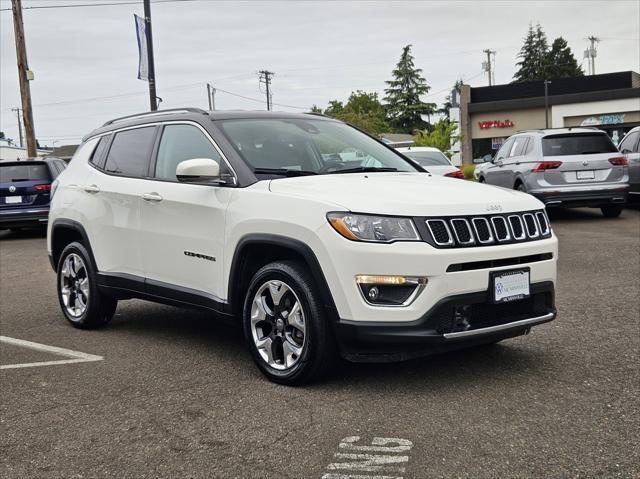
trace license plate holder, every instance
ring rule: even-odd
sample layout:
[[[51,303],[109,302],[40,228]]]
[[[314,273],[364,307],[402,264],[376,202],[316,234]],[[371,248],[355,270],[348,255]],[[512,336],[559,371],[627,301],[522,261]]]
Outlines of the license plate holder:
[[[6,196],[5,199],[5,204],[18,204],[23,202],[22,200],[22,196]]]
[[[519,268],[510,270],[494,271],[490,272],[490,282],[489,287],[491,299],[494,304],[514,301],[527,298],[531,296],[530,291],[530,268]]]
[[[579,170],[581,171],[576,171],[576,176],[578,180],[596,179],[595,178],[595,171],[593,170]]]

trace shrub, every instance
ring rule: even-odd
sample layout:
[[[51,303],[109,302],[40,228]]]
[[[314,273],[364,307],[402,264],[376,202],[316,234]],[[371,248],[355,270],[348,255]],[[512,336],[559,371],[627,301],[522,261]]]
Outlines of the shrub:
[[[474,175],[475,165],[471,164],[467,165],[463,165],[461,168],[463,172],[465,179],[473,180],[474,179]]]

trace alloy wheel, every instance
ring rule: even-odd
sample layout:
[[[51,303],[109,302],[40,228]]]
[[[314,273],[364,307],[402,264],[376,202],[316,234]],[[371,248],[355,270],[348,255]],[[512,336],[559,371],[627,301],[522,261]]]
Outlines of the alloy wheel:
[[[61,271],[60,292],[64,306],[68,314],[74,318],[78,318],[83,315],[87,308],[89,297],[89,282],[87,268],[82,258],[74,253],[70,253],[64,260]]]

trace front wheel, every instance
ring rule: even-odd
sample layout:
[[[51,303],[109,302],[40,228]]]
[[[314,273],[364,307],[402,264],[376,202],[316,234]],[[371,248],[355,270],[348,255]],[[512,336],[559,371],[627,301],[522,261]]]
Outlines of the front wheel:
[[[284,261],[271,263],[263,267],[254,275],[246,294],[243,312],[243,323],[245,338],[254,360],[261,371],[268,379],[274,382],[287,385],[297,385],[309,382],[321,376],[328,371],[336,356],[334,342],[316,286],[305,270],[296,262]]]
[[[117,305],[117,300],[103,294],[98,290],[96,272],[90,260],[90,256],[84,245],[78,242],[74,242],[65,247],[60,256],[57,268],[57,285],[59,302],[63,313],[68,321],[75,327],[85,329],[99,327],[109,322],[114,315]]]
[[[603,215],[608,218],[614,218],[620,216],[621,213],[623,209],[623,205],[605,205],[607,206],[602,206],[601,209]]]

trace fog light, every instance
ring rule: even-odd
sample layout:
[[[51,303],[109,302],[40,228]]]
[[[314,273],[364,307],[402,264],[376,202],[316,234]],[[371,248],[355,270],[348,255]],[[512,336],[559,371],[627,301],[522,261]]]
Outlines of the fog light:
[[[387,275],[357,275],[355,279],[366,302],[372,305],[383,306],[406,306],[412,303],[428,282],[426,277],[418,277]]]

